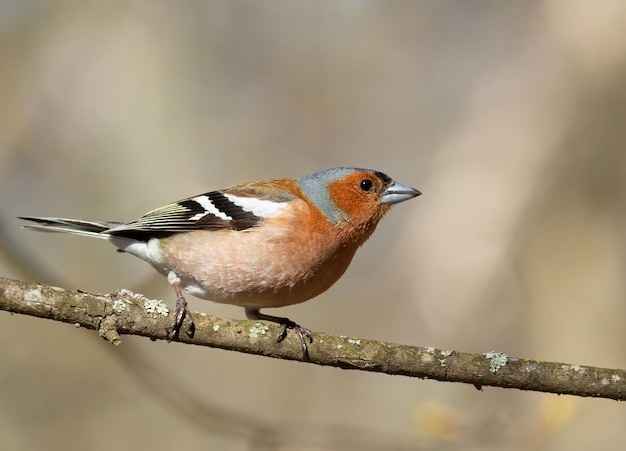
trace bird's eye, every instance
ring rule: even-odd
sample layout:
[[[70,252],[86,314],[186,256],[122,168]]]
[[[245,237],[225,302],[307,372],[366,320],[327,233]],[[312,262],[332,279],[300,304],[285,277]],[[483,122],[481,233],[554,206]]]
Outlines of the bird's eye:
[[[363,179],[360,183],[360,187],[363,191],[368,192],[372,189],[373,184],[371,180],[369,179]]]

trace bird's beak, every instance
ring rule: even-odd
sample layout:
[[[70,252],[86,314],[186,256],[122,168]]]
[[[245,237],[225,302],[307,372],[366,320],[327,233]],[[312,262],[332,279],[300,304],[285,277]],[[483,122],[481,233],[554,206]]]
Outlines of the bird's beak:
[[[416,189],[395,182],[385,190],[382,194],[381,202],[384,204],[394,204],[402,202],[408,200],[417,196],[421,195],[422,193]]]

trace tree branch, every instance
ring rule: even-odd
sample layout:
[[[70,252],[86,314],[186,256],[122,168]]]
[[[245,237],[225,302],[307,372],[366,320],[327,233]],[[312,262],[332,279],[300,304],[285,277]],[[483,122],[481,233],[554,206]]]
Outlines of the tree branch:
[[[452,382],[470,383],[477,387],[490,386],[571,395],[626,400],[626,371],[622,370],[512,358],[497,352],[476,354],[425,347],[417,347],[318,333],[313,333],[314,343],[309,347],[310,363],[321,365]],[[162,301],[150,300],[126,290],[121,290],[105,295],[96,295],[39,284],[0,278],[0,310],[55,320],[99,331],[99,335],[118,346],[122,334],[145,336],[154,340],[165,340],[171,320],[169,309]],[[223,319],[200,313],[193,313],[196,330],[192,340],[182,332],[179,341],[190,344],[200,345],[289,360],[302,360],[301,344],[295,334],[291,334],[281,343],[276,342],[280,327],[243,320]]]

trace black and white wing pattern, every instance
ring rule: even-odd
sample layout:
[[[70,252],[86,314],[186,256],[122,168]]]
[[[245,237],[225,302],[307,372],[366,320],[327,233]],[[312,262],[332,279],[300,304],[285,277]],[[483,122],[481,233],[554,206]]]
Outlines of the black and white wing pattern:
[[[275,192],[269,197],[267,193],[267,188],[263,184],[264,189],[257,192],[252,184],[244,187],[237,187],[222,191],[214,191],[172,203],[149,212],[137,220],[106,230],[106,234],[126,237],[141,240],[166,237],[175,233],[188,232],[198,230],[215,230],[228,229],[238,231],[244,231],[260,224],[266,218],[277,214],[284,209],[289,201],[295,198],[292,194]]]

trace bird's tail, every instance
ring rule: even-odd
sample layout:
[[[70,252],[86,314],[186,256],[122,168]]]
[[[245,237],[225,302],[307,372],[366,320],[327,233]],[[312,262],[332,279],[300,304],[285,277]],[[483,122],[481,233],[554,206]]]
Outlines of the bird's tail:
[[[108,239],[110,235],[106,233],[107,230],[123,224],[119,222],[106,222],[79,220],[63,218],[41,217],[20,217],[18,218],[36,223],[23,226],[23,227],[39,231],[48,232],[52,232],[69,233],[79,235]]]

